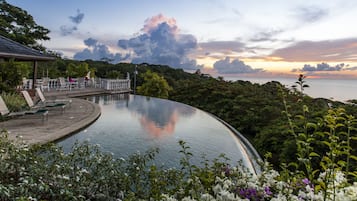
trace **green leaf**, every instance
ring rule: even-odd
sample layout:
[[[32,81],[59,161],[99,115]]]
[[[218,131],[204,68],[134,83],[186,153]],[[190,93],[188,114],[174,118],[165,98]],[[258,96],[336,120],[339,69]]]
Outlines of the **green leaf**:
[[[357,161],[357,156],[351,155],[350,154],[350,158],[356,161]]]
[[[288,164],[288,167],[293,167],[297,169],[298,168],[298,164],[294,162],[292,162]]]
[[[323,141],[323,144],[327,145],[329,148],[331,145],[332,144],[326,141]]]
[[[312,173],[313,177],[320,171],[318,168],[316,171],[315,169]]]
[[[336,163],[342,167],[345,167],[346,166],[346,162],[345,161],[341,161],[341,160]]]
[[[309,157],[320,157],[320,155],[315,152],[311,152],[309,155]]]
[[[317,129],[317,125],[314,123],[307,123],[306,126],[308,128],[314,128],[316,130]]]
[[[357,178],[357,172],[350,172],[347,174]]]
[[[302,115],[296,115],[295,117],[299,119],[304,119],[306,118]]]
[[[326,163],[331,163],[332,162],[330,158],[326,156],[323,156],[322,160],[328,162]]]
[[[309,112],[309,109],[307,105],[304,105],[303,108],[304,113],[305,112]],[[307,86],[307,85],[306,84],[306,86]]]

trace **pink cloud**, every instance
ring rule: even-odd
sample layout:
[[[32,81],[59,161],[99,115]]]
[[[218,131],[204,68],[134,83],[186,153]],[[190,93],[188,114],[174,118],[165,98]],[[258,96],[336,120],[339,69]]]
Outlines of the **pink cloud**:
[[[173,134],[173,133],[175,130],[176,123],[177,123],[179,118],[176,109],[171,115],[168,122],[163,126],[161,127],[159,126],[153,121],[147,117],[146,116],[142,116],[140,119],[140,122],[142,126],[150,135],[151,136],[155,138],[158,138]]]
[[[326,62],[340,62],[357,61],[357,38],[352,38],[348,39],[331,40],[319,41],[306,41],[298,42],[288,47],[276,50],[269,56],[272,57],[278,57],[285,61],[298,62],[310,62],[314,61],[319,62],[323,61]]]
[[[176,24],[176,20],[173,18],[168,18],[161,14],[159,14],[157,15],[152,17],[145,20],[145,22],[144,27],[140,30],[146,33],[151,33],[151,31],[156,29],[157,28],[159,24],[165,23],[171,27],[170,32],[171,30],[173,34],[178,34],[179,31],[177,26]]]

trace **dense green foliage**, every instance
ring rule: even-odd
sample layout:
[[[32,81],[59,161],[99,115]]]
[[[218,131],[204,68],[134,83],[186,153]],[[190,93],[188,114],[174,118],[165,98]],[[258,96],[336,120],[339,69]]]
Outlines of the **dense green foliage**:
[[[4,93],[4,92],[0,94],[4,101],[10,112],[15,112],[20,111],[28,107],[26,102],[22,96],[20,94],[16,93]]]
[[[168,200],[172,201],[179,200],[191,201],[196,200],[226,200],[275,200],[314,200],[325,201],[354,200],[357,195],[357,182],[353,183],[357,178],[357,170],[348,169],[349,160],[357,160],[356,155],[350,155],[352,148],[348,141],[357,140],[355,135],[348,138],[351,131],[356,129],[354,117],[345,114],[343,109],[330,109],[322,120],[330,130],[320,132],[314,123],[306,122],[305,127],[317,128],[311,132],[301,133],[295,132],[295,122],[289,120],[291,127],[288,131],[295,133],[297,149],[297,164],[290,163],[295,169],[283,169],[280,173],[272,169],[268,162],[262,163],[262,172],[257,175],[248,171],[243,165],[229,166],[228,159],[223,156],[212,161],[202,160],[200,167],[191,164],[192,154],[187,143],[180,141],[182,157],[180,161],[181,169],[172,168],[166,169],[153,164],[153,160],[158,150],[151,150],[144,154],[135,154],[125,159],[121,158],[117,159],[113,155],[102,152],[98,146],[94,146],[87,143],[74,145],[73,149],[68,153],[64,153],[61,148],[53,144],[29,146],[19,140],[15,142],[8,140],[6,131],[2,131],[0,135],[0,200],[7,200]],[[322,146],[326,147],[326,151],[318,155],[311,143],[317,143],[309,139],[319,137]],[[320,162],[317,167],[309,166],[316,157]],[[350,181],[346,180],[345,175],[351,176]],[[304,144],[308,146],[299,146]]]
[[[169,97],[169,93],[172,89],[168,84],[166,80],[161,76],[148,70],[142,76],[144,80],[144,82],[141,86],[137,87],[137,90],[139,94],[146,96],[152,96],[160,98],[167,98]]]
[[[40,50],[44,50],[44,47],[37,43],[37,40],[47,40],[51,39],[48,36],[49,30],[39,25],[37,25],[32,16],[24,10],[20,8],[7,3],[5,0],[0,0],[0,35],[4,36],[20,43],[31,47]]]
[[[0,62],[0,93],[5,92],[14,91],[14,90],[21,82],[23,77],[26,77],[29,73],[29,68],[26,64],[12,61],[8,61],[10,62]]]
[[[261,155],[263,155],[268,152],[272,153],[271,161],[275,167],[279,167],[282,162],[290,162],[294,161],[296,151],[295,140],[288,130],[289,126],[287,122],[286,116],[281,112],[285,110],[283,100],[283,94],[285,94],[285,101],[287,102],[289,111],[293,117],[299,114],[305,104],[309,109],[309,119],[315,119],[322,116],[329,108],[328,104],[331,100],[321,99],[313,99],[298,92],[294,92],[283,86],[277,82],[271,82],[261,85],[255,84],[245,81],[228,82],[209,78],[196,78],[192,79],[179,81],[171,94],[170,98],[180,102],[183,102],[210,112],[223,119],[234,127],[250,140]],[[348,106],[337,102],[333,102],[333,106],[342,106],[348,108],[349,114],[356,114],[356,108],[349,105]]]
[[[345,108],[346,112],[351,115],[357,115],[357,108],[352,104],[345,104],[325,99],[314,99],[303,94],[301,90],[307,85],[308,81],[305,77],[297,82],[299,88],[292,90],[274,81],[262,85],[250,83],[249,81],[225,81],[221,78],[217,79],[204,75],[198,73],[194,74],[184,72],[182,69],[173,69],[167,66],[141,64],[137,66],[138,75],[137,78],[137,86],[141,87],[145,81],[143,76],[149,70],[166,80],[168,85],[173,88],[169,95],[169,99],[185,103],[212,113],[227,122],[234,127],[250,140],[259,153],[263,155],[268,152],[272,153],[271,161],[277,169],[283,161],[288,163],[293,161],[297,149],[294,136],[288,131],[289,127],[286,116],[282,111],[286,110],[283,99],[284,98],[289,111],[293,119],[299,114],[305,104],[310,109],[307,118],[315,120],[318,116],[320,119],[324,113],[329,109],[329,104],[335,107],[341,107]],[[125,63],[111,64],[107,62],[86,60],[85,61],[64,60],[60,59],[54,62],[39,64],[39,74],[42,74],[48,70],[50,77],[68,76],[70,71],[77,75],[81,75],[88,70],[95,73],[95,77],[110,78],[124,78],[129,74],[133,79],[135,68],[135,64]],[[159,95],[148,91],[145,95],[159,97]],[[85,70],[81,70],[84,66]],[[133,88],[133,82],[131,82]]]
[[[344,104],[324,99],[314,99],[303,94],[304,88],[309,86],[305,76],[300,75],[296,83],[300,88],[291,90],[274,81],[261,85],[243,81],[227,82],[221,77],[215,79],[200,73],[192,74],[186,73],[181,69],[172,69],[167,66],[140,64],[137,69],[140,75],[137,81],[138,91],[145,95],[167,98],[191,105],[212,113],[229,123],[250,140],[261,155],[266,155],[275,167],[281,169],[280,173],[273,170],[266,162],[262,174],[257,176],[249,173],[240,166],[230,167],[223,156],[223,161],[216,160],[212,163],[204,160],[201,168],[190,164],[191,153],[186,143],[180,142],[182,149],[181,170],[161,168],[152,163],[156,150],[150,151],[143,155],[136,154],[126,159],[116,159],[111,155],[103,153],[98,148],[87,144],[75,146],[72,152],[66,154],[58,147],[51,144],[43,146],[28,146],[19,142],[14,143],[6,138],[7,132],[1,132],[0,143],[0,200],[151,200],[240,200],[245,198],[252,200],[354,200],[357,196],[357,183],[351,184],[357,179],[356,150],[352,148],[357,146],[356,123],[354,117],[357,113],[356,105]],[[20,8],[10,5],[4,0],[0,0],[0,34],[30,47],[43,50],[36,40],[48,40],[49,30],[36,24],[31,15]],[[49,72],[49,77],[69,76],[82,77],[90,70],[93,76],[115,78],[122,78],[128,74],[133,76],[135,64],[98,62],[89,60],[84,62],[60,59],[51,63],[43,63],[39,65],[39,73]],[[29,67],[22,63],[9,62],[0,64],[0,92],[13,91],[21,82],[22,77],[29,75]],[[11,110],[17,110],[22,105],[14,95],[4,94],[6,101],[14,101]],[[172,86],[172,93],[168,93]]]

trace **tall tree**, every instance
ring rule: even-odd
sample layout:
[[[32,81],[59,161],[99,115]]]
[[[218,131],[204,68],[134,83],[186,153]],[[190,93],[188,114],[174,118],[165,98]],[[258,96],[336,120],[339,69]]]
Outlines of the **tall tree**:
[[[20,43],[31,47],[40,50],[46,50],[42,45],[38,44],[37,40],[49,40],[48,34],[50,31],[42,26],[38,25],[34,20],[33,17],[24,10],[18,7],[12,5],[8,3],[4,0],[0,0],[0,35],[4,36]]]
[[[67,75],[71,77],[85,77],[89,70],[89,67],[87,63],[84,62],[79,64],[78,65],[73,63],[69,63],[67,66]]]
[[[151,96],[161,98],[168,98],[169,94],[169,93],[172,89],[164,78],[158,74],[150,71],[149,69],[147,72],[143,74],[144,82],[142,85],[137,88],[138,93],[147,96]]]

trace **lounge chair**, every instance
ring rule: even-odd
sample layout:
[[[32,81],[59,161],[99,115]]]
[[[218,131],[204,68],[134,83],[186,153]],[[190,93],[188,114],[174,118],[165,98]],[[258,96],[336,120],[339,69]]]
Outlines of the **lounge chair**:
[[[42,115],[42,120],[48,119],[48,110],[46,109],[31,110],[27,111],[14,112],[10,112],[4,101],[2,97],[0,95],[0,113],[2,117],[11,117],[16,116],[33,115]]]
[[[62,109],[62,113],[64,113],[66,105],[65,103],[55,103],[41,104],[35,105],[30,95],[27,91],[21,91],[22,94],[26,102],[31,109],[48,108],[60,108]]]
[[[38,95],[40,99],[40,103],[45,105],[48,104],[63,104],[61,103],[69,104],[69,106],[71,106],[72,100],[73,99],[62,99],[48,100],[46,99],[41,89],[39,88],[34,89],[36,90],[36,94]]]
[[[42,80],[40,87],[42,90],[47,89],[48,92],[50,90],[49,85],[49,78],[47,77],[43,77]]]
[[[57,80],[57,81],[59,85],[59,90],[70,90],[70,86],[66,81],[64,77],[59,77]]]

